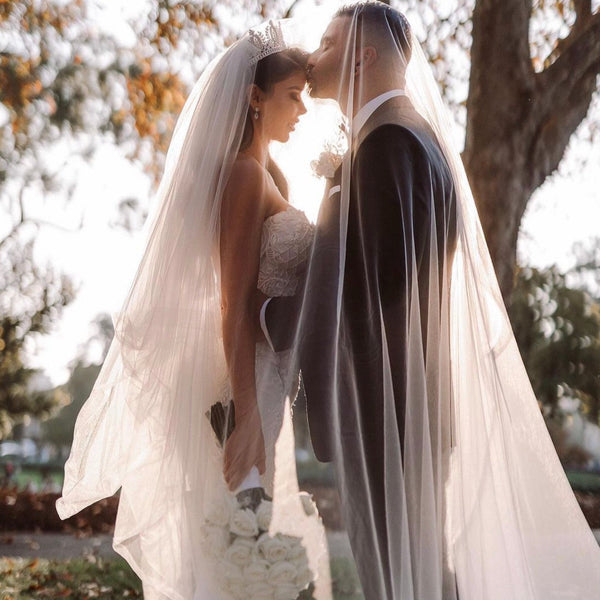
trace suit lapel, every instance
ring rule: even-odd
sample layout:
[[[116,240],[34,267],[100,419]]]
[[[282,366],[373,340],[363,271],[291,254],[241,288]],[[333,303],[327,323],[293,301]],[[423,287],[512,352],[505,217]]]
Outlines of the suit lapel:
[[[404,126],[411,130],[422,131],[429,131],[430,129],[426,122],[414,108],[410,100],[405,96],[398,96],[388,100],[375,110],[355,137],[352,146],[352,155],[353,157],[364,140],[376,129],[381,126],[389,124],[395,124]]]

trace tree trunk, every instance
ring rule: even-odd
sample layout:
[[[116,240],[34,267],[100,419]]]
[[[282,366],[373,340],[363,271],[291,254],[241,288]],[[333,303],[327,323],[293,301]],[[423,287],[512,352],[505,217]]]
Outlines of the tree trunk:
[[[477,0],[473,15],[470,86],[467,102],[467,124],[465,150],[463,157],[503,296],[508,301],[513,287],[517,239],[522,218],[531,195],[558,166],[572,134],[587,113],[596,85],[596,77],[600,70],[600,14],[592,14],[589,2],[582,0],[574,4],[579,14],[570,34],[558,46],[559,53],[550,66],[540,73],[534,71],[530,54],[528,34],[532,0]]]

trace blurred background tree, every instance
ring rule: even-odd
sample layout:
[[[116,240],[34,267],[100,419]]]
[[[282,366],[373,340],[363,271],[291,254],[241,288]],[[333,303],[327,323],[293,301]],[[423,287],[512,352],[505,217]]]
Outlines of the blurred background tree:
[[[71,373],[69,379],[63,387],[65,393],[69,396],[70,402],[42,424],[42,433],[45,440],[55,446],[61,458],[66,459],[72,443],[75,420],[80,409],[90,394],[110,345],[114,332],[112,321],[109,315],[98,315],[92,324],[95,332],[81,348],[80,353],[71,366]],[[100,347],[100,362],[90,361],[90,350],[93,345]],[[98,355],[97,351],[92,353]]]
[[[518,270],[517,279],[509,312],[518,345],[537,398],[542,405],[548,419],[561,410],[557,403],[566,392],[581,400],[584,412],[593,423],[600,425],[600,303],[584,288],[568,287],[566,275],[559,272],[556,267],[541,269],[526,267]]]
[[[55,409],[67,403],[69,398],[61,388],[50,390],[38,389],[35,380],[40,371],[26,367],[26,351],[32,337],[46,333],[52,322],[58,318],[63,307],[69,303],[74,295],[69,277],[56,275],[51,268],[41,269],[34,262],[32,249],[34,240],[22,244],[15,238],[6,238],[0,247],[0,440],[9,433],[14,423],[21,421],[25,416],[46,417]]]

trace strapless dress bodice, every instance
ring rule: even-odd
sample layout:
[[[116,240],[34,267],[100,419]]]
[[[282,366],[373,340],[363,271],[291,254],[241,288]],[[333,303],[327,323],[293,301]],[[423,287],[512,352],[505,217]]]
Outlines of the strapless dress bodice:
[[[303,279],[314,234],[314,226],[307,218],[303,212],[290,205],[286,210],[277,213],[269,217],[264,221],[262,230],[258,284],[258,288],[265,294],[272,297],[294,295]]]

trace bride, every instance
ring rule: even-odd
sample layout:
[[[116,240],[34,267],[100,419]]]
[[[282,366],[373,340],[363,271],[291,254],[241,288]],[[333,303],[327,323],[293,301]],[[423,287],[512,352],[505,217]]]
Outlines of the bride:
[[[323,526],[309,498],[298,491],[291,412],[299,378],[291,370],[289,352],[275,353],[259,335],[255,307],[259,292],[269,296],[292,296],[301,285],[314,229],[302,212],[287,203],[287,181],[268,153],[271,140],[286,142],[305,109],[302,99],[308,54],[284,41],[283,23],[271,22],[251,31],[210,64],[192,90],[180,116],[170,146],[154,212],[148,224],[146,249],[121,312],[115,316],[115,336],[93,391],[78,415],[72,449],[65,467],[65,483],[56,508],[62,520],[121,489],[113,545],[143,581],[145,598],[167,599],[274,598],[294,600],[309,583],[314,598],[329,598],[328,563]]]

